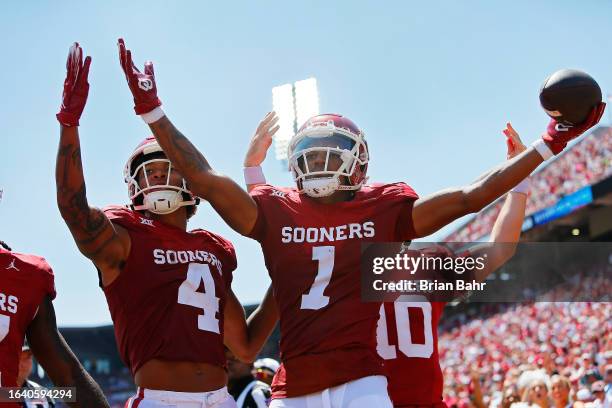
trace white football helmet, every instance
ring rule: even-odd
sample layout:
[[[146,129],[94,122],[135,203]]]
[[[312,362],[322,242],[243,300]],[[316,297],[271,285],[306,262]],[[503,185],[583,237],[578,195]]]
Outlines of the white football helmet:
[[[349,119],[337,114],[325,114],[312,117],[305,123],[291,140],[288,151],[289,157],[289,167],[292,172],[299,191],[313,197],[323,197],[328,196],[339,190],[359,190],[367,179],[366,175],[369,158],[367,144],[362,131]],[[344,182],[341,177],[345,177]]]
[[[124,170],[124,178],[128,186],[128,193],[134,210],[141,211],[146,210],[158,214],[169,214],[184,206],[196,206],[200,200],[188,189],[186,180],[182,178],[181,187],[170,184],[171,175],[173,168],[171,162],[166,158],[161,148],[154,137],[150,136],[138,145],[126,163]],[[149,179],[149,171],[148,166],[156,162],[167,164],[166,179],[165,184],[153,184]],[[138,181],[138,175],[141,170],[144,174],[145,186],[141,186]]]

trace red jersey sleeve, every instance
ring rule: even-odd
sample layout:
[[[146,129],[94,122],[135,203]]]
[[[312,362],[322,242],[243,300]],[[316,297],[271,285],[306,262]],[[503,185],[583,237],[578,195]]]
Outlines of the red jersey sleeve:
[[[233,280],[233,272],[237,267],[237,259],[235,249],[231,242],[219,236],[215,236],[220,240],[225,251],[225,258],[223,264],[228,266],[226,270],[229,275],[226,280],[226,288],[229,289]]]
[[[402,205],[398,218],[396,229],[397,241],[407,241],[415,238],[416,234],[414,227],[412,214],[414,203],[419,197],[411,187],[404,183],[399,183],[391,184],[391,193],[400,198]]]
[[[228,271],[234,271],[237,267],[237,259],[235,249],[232,243],[224,238],[217,235],[216,238],[219,240],[225,251],[225,256],[226,256],[225,260],[228,267]]]
[[[272,186],[265,184],[264,185],[260,185],[251,190],[250,194],[256,203],[258,210],[256,223],[251,231],[247,236],[260,242],[264,239],[266,231],[266,205],[274,190]]]
[[[123,226],[128,226],[132,223],[137,224],[137,218],[136,220],[137,213],[134,212],[123,206],[110,205],[102,209],[107,218],[112,222],[116,222]]]
[[[53,271],[51,267],[43,257],[40,263],[39,268],[43,274],[44,278],[44,288],[46,293],[50,296],[52,300],[56,298],[56,290],[54,282],[54,276]]]

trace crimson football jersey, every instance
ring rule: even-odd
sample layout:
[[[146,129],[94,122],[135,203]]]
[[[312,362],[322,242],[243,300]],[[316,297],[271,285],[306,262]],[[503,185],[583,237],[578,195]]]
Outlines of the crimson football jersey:
[[[34,318],[43,299],[48,294],[53,300],[56,295],[52,270],[44,258],[8,251],[0,247],[0,387],[16,387],[19,359],[25,336],[26,329]]]
[[[128,231],[131,239],[130,253],[118,277],[103,289],[108,302],[120,355],[133,374],[149,360],[156,359],[197,362],[225,366],[225,357],[223,341],[223,313],[227,292],[230,288],[233,271],[237,265],[233,245],[220,236],[204,230],[187,231],[150,219],[139,213],[123,207],[109,207],[103,211],[113,224],[120,225]]]
[[[384,303],[380,308],[380,318],[377,328],[378,353],[383,359],[389,382],[388,389],[395,408],[421,405],[426,406],[445,406],[442,399],[443,387],[443,377],[439,361],[437,327],[445,306],[445,302],[429,302],[424,296],[405,296],[402,301]]]
[[[447,407],[442,398],[443,388],[443,375],[440,365],[438,349],[438,327],[446,302],[431,300],[422,295],[404,295],[398,301],[384,303],[380,309],[380,317],[377,328],[377,351],[383,359],[389,381],[388,390],[395,407],[422,406]],[[435,244],[419,250],[420,253],[429,257],[466,257],[471,253],[468,249],[456,254],[449,248],[440,244]],[[442,270],[436,278],[451,282],[459,276],[467,280],[475,279],[470,270],[457,275],[452,271]],[[460,296],[465,292],[457,291],[454,296]]]
[[[250,236],[261,243],[267,268],[272,281],[274,297],[279,310],[281,337],[280,346],[282,363],[272,383],[273,399],[305,395],[367,376],[384,374],[382,363],[376,352],[375,331],[380,302],[361,302],[360,254],[362,242],[393,242],[410,240],[415,236],[412,219],[412,206],[417,197],[416,193],[404,183],[363,186],[351,201],[325,205],[299,194],[295,188],[279,188],[266,185],[256,187],[251,193],[258,206],[258,219]]]

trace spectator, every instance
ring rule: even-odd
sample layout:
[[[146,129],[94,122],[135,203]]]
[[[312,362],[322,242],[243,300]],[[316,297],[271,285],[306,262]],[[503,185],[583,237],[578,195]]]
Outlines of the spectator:
[[[604,374],[604,383],[605,383],[604,387],[605,397],[603,404],[604,408],[612,408],[612,364],[605,365]]]
[[[504,392],[502,401],[501,406],[501,408],[509,408],[513,404],[518,403],[521,401],[521,397],[516,386],[514,385],[510,385],[512,386],[507,387],[505,391]]]
[[[577,391],[576,395],[577,403],[573,405],[576,408],[586,407],[588,403],[592,402],[593,400],[593,396],[590,391],[590,390],[586,388],[583,388]]]
[[[573,404],[570,399],[571,385],[567,377],[560,375],[553,375],[551,378],[551,395],[554,406],[554,408],[571,408]]]
[[[605,398],[604,386],[604,382],[602,381],[597,381],[592,384],[591,385],[590,391],[593,396],[594,399],[598,405],[603,405]]]
[[[523,402],[526,402],[531,405],[536,405],[542,408],[549,408],[548,389],[545,381],[541,379],[533,379],[527,387],[523,395]]]
[[[589,369],[581,379],[580,384],[584,386],[589,387],[594,383],[598,381],[601,381],[602,379],[601,375],[594,369]],[[586,366],[592,367],[591,362],[583,357],[583,364],[588,365]]]

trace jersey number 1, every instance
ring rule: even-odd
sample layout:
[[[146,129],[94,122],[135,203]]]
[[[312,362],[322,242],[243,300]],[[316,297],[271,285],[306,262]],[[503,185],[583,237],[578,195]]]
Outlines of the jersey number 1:
[[[190,263],[188,268],[186,280],[180,286],[178,292],[178,303],[203,309],[203,314],[198,316],[198,329],[216,333],[220,333],[219,326],[219,320],[215,317],[219,310],[219,298],[215,296],[215,284],[208,264]],[[204,285],[204,292],[197,292],[201,281]]]
[[[321,246],[319,247],[313,247],[313,252],[312,259],[318,261],[318,270],[313,283],[308,292],[302,295],[301,302],[301,309],[316,310],[320,309],[328,305],[330,297],[323,294],[330,281],[334,266],[334,260],[335,246]]]

